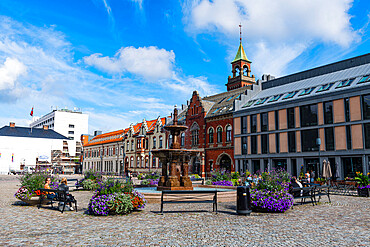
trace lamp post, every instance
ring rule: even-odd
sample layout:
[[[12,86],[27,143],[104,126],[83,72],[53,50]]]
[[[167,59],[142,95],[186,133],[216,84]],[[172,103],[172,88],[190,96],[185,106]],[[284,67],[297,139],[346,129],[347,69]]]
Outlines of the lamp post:
[[[320,153],[321,139],[319,138],[316,139],[316,144],[318,147],[318,153],[319,165],[318,178],[321,172],[321,166],[320,157]]]

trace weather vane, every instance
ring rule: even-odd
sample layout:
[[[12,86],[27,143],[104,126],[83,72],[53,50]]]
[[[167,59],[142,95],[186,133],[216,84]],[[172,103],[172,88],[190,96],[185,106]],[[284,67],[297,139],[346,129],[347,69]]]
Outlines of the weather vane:
[[[242,32],[241,27],[242,29],[242,25],[240,22],[239,26],[240,30],[240,42],[242,42]]]

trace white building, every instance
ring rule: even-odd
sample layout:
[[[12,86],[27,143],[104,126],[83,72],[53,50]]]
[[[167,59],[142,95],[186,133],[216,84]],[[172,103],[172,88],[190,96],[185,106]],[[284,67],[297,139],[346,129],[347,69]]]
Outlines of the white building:
[[[46,127],[41,129],[37,128],[33,129],[25,127],[15,127],[15,123],[10,123],[11,125],[0,128],[0,174],[7,174],[11,171],[20,171],[27,167],[36,167],[37,164],[50,164],[51,168],[52,152],[54,150],[63,150],[63,143],[68,138]]]
[[[33,121],[30,125],[31,128],[42,128],[45,124],[48,128],[53,130],[68,138],[67,144],[64,145],[68,147],[68,154],[64,155],[64,158],[58,161],[59,164],[75,164],[79,162],[82,151],[81,138],[81,134],[88,134],[88,115],[83,113],[79,110],[59,109],[60,110],[55,110],[45,115],[40,118],[34,117]],[[59,157],[63,157],[60,155],[56,154]],[[65,151],[65,147],[63,150]]]

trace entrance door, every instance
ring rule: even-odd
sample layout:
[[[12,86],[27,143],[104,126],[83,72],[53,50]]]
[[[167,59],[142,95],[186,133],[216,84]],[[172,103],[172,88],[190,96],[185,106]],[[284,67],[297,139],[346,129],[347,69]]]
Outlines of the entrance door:
[[[315,158],[313,159],[304,159],[305,168],[304,172],[305,172],[309,171],[307,172],[313,171],[315,172],[315,176],[316,178],[321,176],[321,172],[320,174],[318,163],[319,165],[319,159],[315,159]]]
[[[221,158],[220,162],[220,166],[221,170],[225,170],[227,172],[231,172],[231,159],[228,157],[230,156],[224,155]]]

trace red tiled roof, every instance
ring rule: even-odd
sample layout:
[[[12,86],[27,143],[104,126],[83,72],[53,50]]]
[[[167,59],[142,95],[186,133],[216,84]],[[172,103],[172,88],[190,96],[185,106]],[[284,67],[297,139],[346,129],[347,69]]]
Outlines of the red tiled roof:
[[[125,135],[128,131],[128,129],[124,129],[126,130],[122,130],[114,131],[102,134],[95,137],[91,140],[85,145],[83,146],[92,146],[102,144],[115,142],[120,141],[123,139],[124,133]]]

